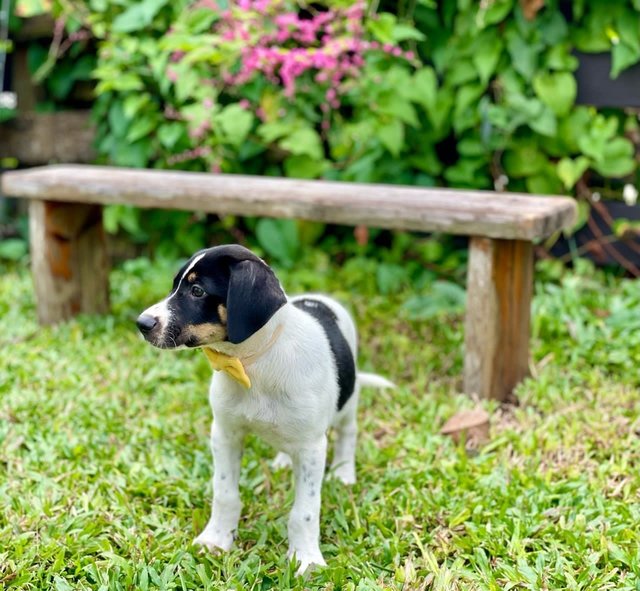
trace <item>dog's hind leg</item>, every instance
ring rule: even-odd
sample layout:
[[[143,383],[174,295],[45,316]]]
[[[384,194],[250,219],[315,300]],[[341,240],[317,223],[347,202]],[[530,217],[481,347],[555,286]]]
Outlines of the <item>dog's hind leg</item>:
[[[271,465],[273,469],[278,470],[287,468],[291,467],[292,463],[291,457],[287,453],[283,452],[278,452],[274,459],[272,460]]]
[[[216,420],[212,428],[211,443],[214,460],[213,495],[213,503],[211,517],[203,532],[194,540],[195,544],[203,545],[211,551],[222,550],[226,551],[230,549],[233,543],[237,528],[242,505],[239,493],[239,480],[243,446],[243,434],[235,432],[231,433],[222,430]]]
[[[334,455],[331,467],[331,475],[339,479],[345,484],[350,485],[356,483],[355,459],[357,432],[357,405],[358,393],[356,390],[347,404],[342,410],[342,416],[339,416],[335,426],[336,435],[334,447]]]

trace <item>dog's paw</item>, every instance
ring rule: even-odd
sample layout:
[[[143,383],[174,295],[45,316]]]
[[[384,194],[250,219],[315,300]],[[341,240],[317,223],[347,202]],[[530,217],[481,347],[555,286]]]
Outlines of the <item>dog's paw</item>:
[[[292,463],[291,457],[287,454],[283,452],[278,452],[278,453],[271,463],[273,469],[278,470],[287,468],[291,467]]]
[[[200,535],[195,538],[194,545],[199,545],[205,548],[211,553],[216,554],[229,551],[233,545],[234,539],[234,532],[223,532],[216,530],[205,529]]]
[[[340,480],[343,484],[348,485],[352,485],[356,483],[356,477],[355,466],[352,464],[343,463],[339,465],[332,468],[329,473],[330,477]]]
[[[296,572],[297,575],[302,575],[312,570],[316,567],[326,566],[326,563],[319,548],[308,551],[298,551],[291,549],[289,550],[288,555],[289,560],[298,562],[298,568]]]

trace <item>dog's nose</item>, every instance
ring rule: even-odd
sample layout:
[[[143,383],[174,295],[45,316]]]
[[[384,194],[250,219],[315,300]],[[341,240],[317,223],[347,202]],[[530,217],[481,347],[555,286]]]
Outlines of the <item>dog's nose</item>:
[[[137,318],[136,324],[139,330],[144,334],[148,333],[155,328],[158,323],[158,319],[150,315],[146,314],[142,314]]]

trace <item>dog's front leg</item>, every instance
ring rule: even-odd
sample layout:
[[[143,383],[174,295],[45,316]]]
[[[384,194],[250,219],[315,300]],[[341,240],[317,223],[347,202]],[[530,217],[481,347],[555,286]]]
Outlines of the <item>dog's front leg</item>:
[[[304,573],[310,565],[326,565],[319,547],[319,526],[321,499],[321,489],[324,475],[327,447],[327,439],[324,434],[317,442],[291,454],[293,464],[295,480],[295,501],[289,519],[288,527],[289,543],[289,558],[295,557],[300,563],[298,574]]]
[[[239,478],[243,447],[244,433],[230,432],[219,425],[219,421],[215,421],[212,428],[211,439],[211,444],[214,461],[213,494],[213,503],[211,517],[203,532],[195,539],[194,543],[205,546],[212,551],[222,550],[228,551],[232,546],[237,528],[242,505],[239,494]]]

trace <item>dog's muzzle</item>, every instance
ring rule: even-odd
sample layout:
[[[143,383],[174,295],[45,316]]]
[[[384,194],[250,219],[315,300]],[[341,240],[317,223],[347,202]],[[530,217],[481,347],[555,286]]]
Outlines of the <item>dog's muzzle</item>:
[[[147,314],[142,313],[137,319],[136,324],[141,333],[146,337],[158,326],[159,322],[158,318]]]

